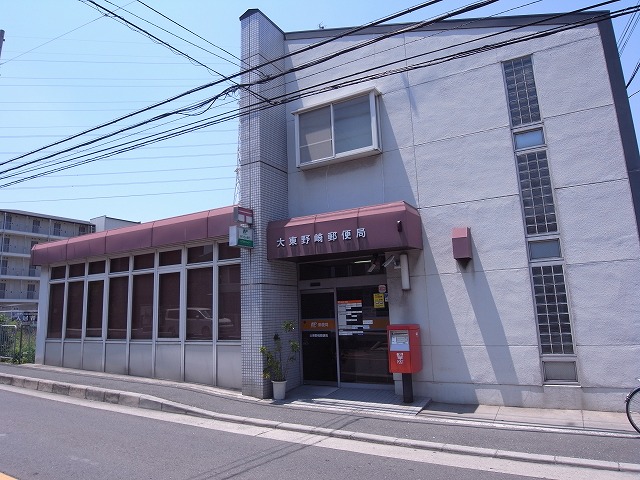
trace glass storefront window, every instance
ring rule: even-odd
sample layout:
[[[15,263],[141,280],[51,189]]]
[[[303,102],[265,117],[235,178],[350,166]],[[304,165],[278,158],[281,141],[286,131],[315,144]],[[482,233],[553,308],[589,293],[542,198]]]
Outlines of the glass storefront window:
[[[158,310],[158,338],[178,338],[180,330],[179,316],[180,306],[180,272],[172,272],[159,275]]]
[[[49,300],[47,338],[61,338],[62,336],[63,310],[64,306],[64,294],[65,284],[63,283],[50,284]]]
[[[66,266],[62,266],[51,267],[51,279],[64,279],[66,274]]]
[[[240,272],[240,264],[234,265],[219,266],[218,319],[218,340],[240,340],[241,322],[241,306],[240,297],[241,293]]]
[[[199,246],[187,248],[187,263],[191,264],[209,262],[213,262],[213,246],[214,245],[210,244]]]
[[[129,270],[129,257],[120,257],[118,258],[114,258],[110,260],[110,272],[112,273],[121,272],[125,272]]]
[[[98,281],[92,281],[88,283],[87,316],[86,337],[102,337],[102,320],[104,285],[104,281],[100,280]]]
[[[88,272],[90,276],[91,275],[105,273],[105,265],[106,263],[103,259],[102,261],[98,261],[90,262],[89,264],[89,268]]]
[[[181,249],[177,250],[165,251],[159,253],[159,266],[176,265],[181,264],[182,260],[182,250]]]
[[[79,264],[75,264],[69,265],[69,278],[71,278],[80,277],[85,275],[85,263],[77,263]]]
[[[68,287],[68,291],[66,319],[66,329],[65,338],[81,338],[82,330],[83,301],[84,289],[84,281],[78,282],[69,282]]]
[[[219,260],[223,260],[234,259],[240,258],[241,253],[241,249],[237,247],[230,247],[227,242],[218,244],[219,250],[218,254]]]
[[[213,328],[213,267],[192,269],[187,271],[187,302],[186,325],[186,340],[212,340]]]
[[[107,339],[126,339],[127,329],[128,295],[128,277],[115,277],[109,279],[108,321]]]
[[[154,274],[149,274],[135,275],[133,278],[133,286],[131,312],[132,316],[131,335],[131,339],[146,339],[150,340],[152,337],[153,313],[153,294]]]
[[[155,253],[148,253],[134,256],[134,265],[133,269],[138,270],[149,269],[154,268],[155,257]]]

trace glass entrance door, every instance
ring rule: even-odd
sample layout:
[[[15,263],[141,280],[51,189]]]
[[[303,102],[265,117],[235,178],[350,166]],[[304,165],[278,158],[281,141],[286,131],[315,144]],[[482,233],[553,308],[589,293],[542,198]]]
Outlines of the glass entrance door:
[[[340,383],[392,383],[392,377],[388,369],[388,351],[386,327],[389,323],[389,310],[384,294],[379,292],[378,286],[363,286],[359,287],[337,288],[338,336]]]
[[[385,296],[377,286],[341,287],[328,290],[301,293],[301,318],[303,373],[304,382],[309,384],[368,383],[383,384],[392,382],[392,376],[388,371],[388,351],[386,327],[389,323],[389,311]]]
[[[302,342],[303,376],[305,383],[336,385],[338,377],[337,372],[335,306],[334,291],[326,291],[301,294],[301,320]]]

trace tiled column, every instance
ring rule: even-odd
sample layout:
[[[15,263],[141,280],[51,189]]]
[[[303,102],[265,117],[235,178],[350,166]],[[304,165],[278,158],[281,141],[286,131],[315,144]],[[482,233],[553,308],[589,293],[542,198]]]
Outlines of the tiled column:
[[[240,123],[240,205],[254,210],[254,248],[242,252],[241,296],[242,310],[242,394],[263,398],[271,395],[271,384],[262,378],[263,360],[259,350],[260,345],[272,345],[274,333],[279,331],[283,321],[294,320],[297,324],[298,310],[297,279],[295,265],[267,260],[266,230],[269,221],[288,217],[288,168],[287,153],[286,114],[284,105],[273,106],[264,101],[284,94],[285,89],[283,77],[250,88],[251,92],[242,89],[240,99],[241,114]],[[243,68],[257,66],[284,54],[284,33],[258,10],[250,10],[241,17],[242,51]],[[242,76],[242,84],[284,71],[284,61],[279,61]],[[301,375],[299,365],[290,367],[288,388],[299,384]]]

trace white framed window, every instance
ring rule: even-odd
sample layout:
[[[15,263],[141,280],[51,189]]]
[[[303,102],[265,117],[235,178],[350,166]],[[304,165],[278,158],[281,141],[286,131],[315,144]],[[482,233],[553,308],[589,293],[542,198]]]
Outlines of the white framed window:
[[[296,156],[297,166],[302,169],[372,155],[381,152],[379,136],[377,104],[377,98],[379,94],[376,90],[369,90],[317,106],[307,108],[294,112],[295,120]]]

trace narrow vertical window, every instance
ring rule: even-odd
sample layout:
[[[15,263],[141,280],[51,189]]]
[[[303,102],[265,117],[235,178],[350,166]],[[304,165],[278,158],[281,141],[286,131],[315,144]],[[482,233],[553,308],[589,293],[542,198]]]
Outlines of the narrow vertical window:
[[[521,189],[527,234],[537,234],[558,232],[557,223],[548,163],[545,151],[538,151],[517,156],[517,165]]]
[[[240,264],[219,267],[218,322],[218,340],[240,340],[241,326],[241,306],[240,295],[241,291],[240,274]]]
[[[133,277],[133,286],[131,312],[132,317],[131,334],[131,339],[145,339],[150,340],[152,337],[153,315],[153,294],[154,274],[144,274],[142,275],[137,275]]]
[[[172,272],[159,275],[158,298],[158,338],[178,338],[180,330],[179,315],[174,315],[179,312],[180,306],[180,272]]]
[[[102,337],[103,304],[104,286],[104,281],[102,280],[88,282],[87,316],[86,337]]]
[[[186,340],[212,340],[213,330],[213,267],[201,268],[187,270],[187,305],[186,328]]]
[[[551,266],[532,267],[532,271],[537,318],[542,354],[574,354],[573,341],[568,306],[564,274],[562,265],[549,265]]]
[[[64,291],[65,287],[64,283],[50,284],[49,300],[47,338],[61,338],[62,336],[63,313],[64,305]]]
[[[507,96],[512,126],[514,127],[540,121],[541,119],[537,93],[533,73],[533,68],[531,56],[521,58],[508,61],[503,64],[507,89]]]
[[[65,338],[75,338],[73,339],[81,338],[82,328],[83,303],[84,289],[84,281],[68,282],[66,322],[66,327]]]
[[[503,62],[503,65],[521,198],[525,231],[529,253],[530,272],[534,297],[534,306],[545,382],[577,382],[575,361],[570,357],[575,354],[560,243],[558,223],[545,137],[534,77],[532,57],[527,56]]]
[[[114,277],[109,279],[108,321],[107,326],[107,339],[126,339],[127,329],[128,295],[128,277]]]

